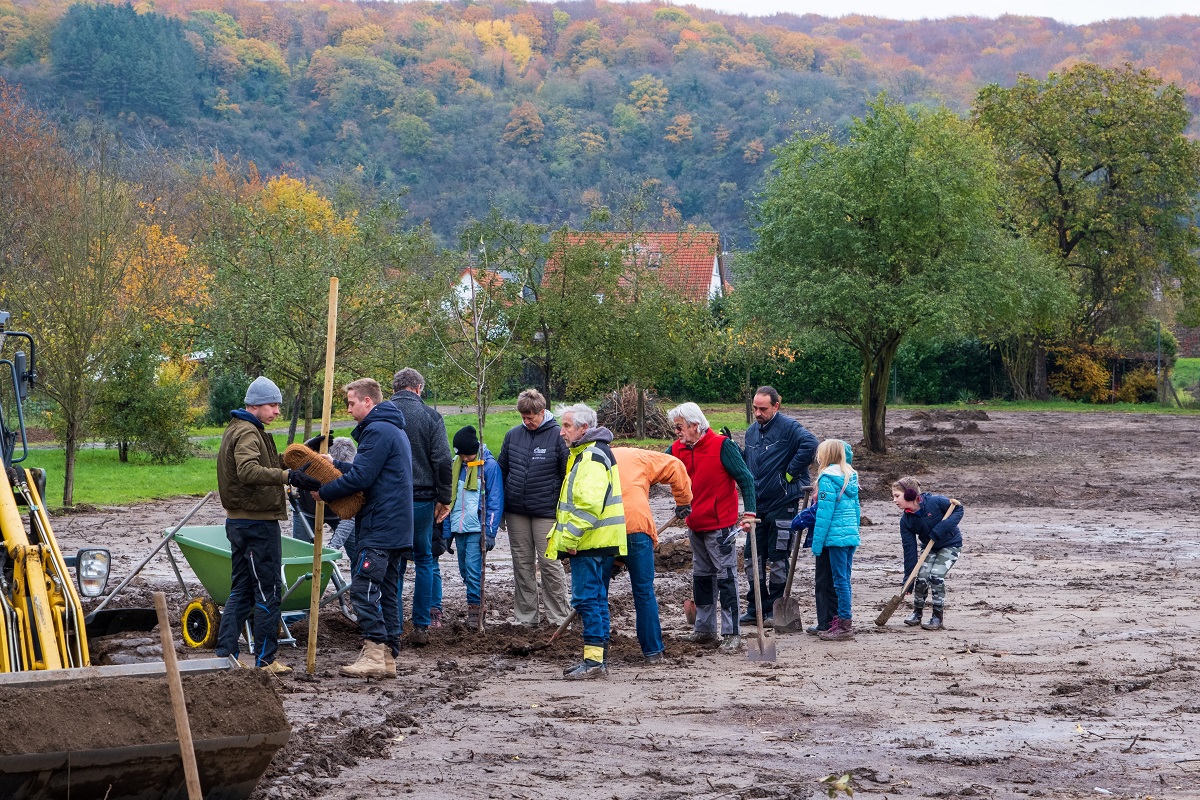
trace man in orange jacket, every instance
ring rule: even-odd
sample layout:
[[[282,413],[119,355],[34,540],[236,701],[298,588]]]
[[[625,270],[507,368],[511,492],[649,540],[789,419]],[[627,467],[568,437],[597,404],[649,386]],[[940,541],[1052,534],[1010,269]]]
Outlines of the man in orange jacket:
[[[620,477],[626,524],[628,553],[624,560],[629,573],[635,609],[637,636],[646,664],[654,664],[662,662],[664,648],[657,600],[654,589],[655,566],[654,553],[657,542],[657,527],[649,505],[649,488],[655,484],[671,485],[677,517],[684,518],[688,515],[692,498],[691,483],[683,464],[679,459],[664,453],[628,447],[613,448]]]

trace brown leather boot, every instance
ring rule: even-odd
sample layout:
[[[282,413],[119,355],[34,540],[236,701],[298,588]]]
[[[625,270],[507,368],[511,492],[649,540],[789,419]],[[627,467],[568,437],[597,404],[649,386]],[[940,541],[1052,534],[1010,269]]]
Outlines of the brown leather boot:
[[[466,621],[467,627],[473,630],[478,629],[480,608],[480,605],[468,605]]]
[[[395,658],[389,645],[384,645],[384,667],[386,674],[382,677],[389,678],[397,678],[397,672]]]
[[[385,644],[366,641],[357,661],[349,665],[345,665],[340,668],[341,674],[349,677],[380,678],[390,677],[386,665],[385,653],[389,653],[389,648]]]

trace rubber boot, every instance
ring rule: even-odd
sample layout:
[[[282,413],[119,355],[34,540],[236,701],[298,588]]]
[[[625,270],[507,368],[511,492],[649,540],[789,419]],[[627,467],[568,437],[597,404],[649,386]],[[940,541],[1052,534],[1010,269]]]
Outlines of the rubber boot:
[[[385,653],[389,649],[385,644],[366,641],[358,660],[352,664],[342,666],[340,670],[341,674],[349,677],[378,678],[388,677],[388,672],[386,666]]]
[[[932,610],[930,620],[921,624],[922,629],[927,630],[934,631],[943,629],[943,609],[935,606]]]
[[[714,644],[721,640],[716,632],[702,631],[694,631],[680,638],[688,643],[702,644]]]
[[[478,605],[468,605],[466,620],[466,624],[469,629],[474,630],[478,630],[480,606]]]
[[[834,634],[835,634],[839,626],[840,620],[836,617],[831,619],[828,629],[820,630],[816,634],[820,640],[827,640]]]
[[[904,624],[908,626],[917,626],[922,624],[923,609],[923,605],[914,605],[912,614],[903,620]]]
[[[435,607],[431,609],[431,622],[429,627],[439,629],[443,627],[442,616],[442,610]]]
[[[852,627],[852,620],[843,620],[839,618],[835,618],[829,630],[818,635],[822,640],[833,641],[849,640],[854,639],[854,633]]]
[[[742,640],[739,634],[727,634],[723,636],[722,644],[717,648],[719,652],[728,654],[740,652],[743,648]]]

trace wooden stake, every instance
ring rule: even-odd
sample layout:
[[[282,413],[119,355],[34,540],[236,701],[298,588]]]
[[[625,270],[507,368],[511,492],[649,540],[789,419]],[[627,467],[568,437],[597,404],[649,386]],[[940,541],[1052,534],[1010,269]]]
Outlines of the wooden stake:
[[[167,610],[164,592],[154,592],[153,596],[160,630],[160,638],[166,670],[183,763],[186,786],[189,800],[202,800],[202,795],[190,726]]]
[[[315,672],[319,606],[321,585],[325,502],[318,500],[316,504],[313,537],[313,559],[308,628],[306,671],[310,675]],[[335,359],[338,298],[338,277],[331,277],[329,292],[326,358],[321,427],[322,441],[320,447],[320,453],[327,453],[330,437],[330,421],[333,398],[334,365]]]

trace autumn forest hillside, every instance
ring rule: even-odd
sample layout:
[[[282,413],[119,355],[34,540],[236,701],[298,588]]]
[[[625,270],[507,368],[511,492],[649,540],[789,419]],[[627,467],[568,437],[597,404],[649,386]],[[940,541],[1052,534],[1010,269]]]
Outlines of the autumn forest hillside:
[[[1182,89],[1193,114],[1200,109],[1200,17],[1127,20],[1075,27],[1042,18],[957,19],[902,22],[871,18],[780,15],[751,19],[678,5],[593,2],[255,2],[251,0],[152,0],[134,5],[82,5],[53,0],[0,0],[0,73],[61,123],[98,116],[136,147],[162,147],[184,158],[210,159],[216,152],[254,162],[261,171],[327,178],[351,173],[388,190],[406,186],[410,219],[426,220],[445,238],[493,206],[509,217],[554,224],[577,222],[632,184],[655,178],[667,214],[723,232],[730,247],[750,245],[747,204],[778,146],[797,128],[844,125],[881,91],[905,102],[943,102],[964,114],[982,85],[1011,85],[1020,72],[1039,78],[1080,61],[1147,68]]]

